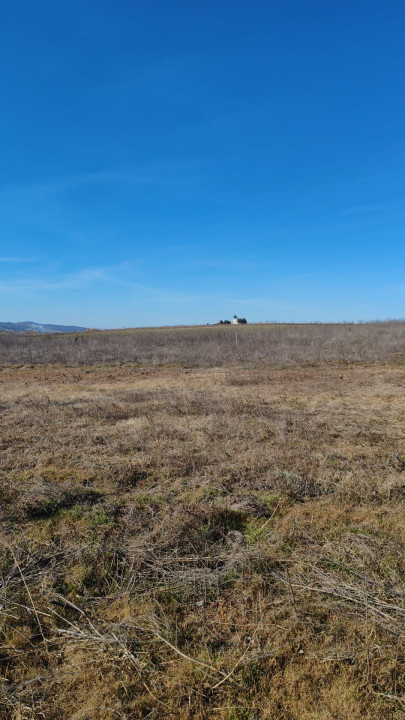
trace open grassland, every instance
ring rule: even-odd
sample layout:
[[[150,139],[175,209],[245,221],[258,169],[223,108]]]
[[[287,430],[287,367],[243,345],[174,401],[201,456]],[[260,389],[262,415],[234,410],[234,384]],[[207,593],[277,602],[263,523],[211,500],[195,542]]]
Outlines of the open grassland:
[[[36,364],[55,363],[74,365],[135,363],[140,364],[187,364],[193,366],[213,367],[257,363],[298,364],[324,361],[333,362],[379,361],[404,357],[405,339],[405,321],[393,321],[361,324],[254,325],[238,326],[206,326],[186,328],[155,328],[112,331],[90,331],[83,334],[49,335],[31,335],[11,333],[0,333],[0,363]]]
[[[115,364],[72,366],[81,359],[70,357],[71,365],[3,365],[0,369],[0,720],[102,720],[156,718],[239,720],[395,720],[405,719],[405,444],[405,370],[397,324],[385,351],[397,358],[381,362],[348,361],[337,357],[327,364],[316,353],[312,335],[312,358],[285,357],[285,366],[255,361],[254,365],[226,365],[225,354],[215,368],[200,339],[200,367]],[[176,351],[186,365],[198,354],[192,343]],[[72,338],[61,344],[66,355],[80,344]],[[152,359],[156,364],[164,353],[163,343]],[[358,345],[367,326],[356,326]],[[193,332],[220,332],[211,328]]]

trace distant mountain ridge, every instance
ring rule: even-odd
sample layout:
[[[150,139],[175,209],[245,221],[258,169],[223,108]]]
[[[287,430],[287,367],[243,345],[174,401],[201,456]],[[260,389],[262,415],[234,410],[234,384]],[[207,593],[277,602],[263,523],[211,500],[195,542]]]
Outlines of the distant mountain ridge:
[[[31,332],[44,334],[49,333],[60,333],[79,332],[83,332],[87,330],[87,327],[75,326],[69,326],[37,323],[30,321],[20,322],[16,323],[10,322],[0,322],[0,331],[11,332]]]

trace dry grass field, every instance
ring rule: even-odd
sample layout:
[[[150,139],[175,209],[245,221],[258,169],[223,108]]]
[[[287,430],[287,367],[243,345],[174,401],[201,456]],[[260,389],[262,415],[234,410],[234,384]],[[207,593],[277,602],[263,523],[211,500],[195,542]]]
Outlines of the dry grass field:
[[[155,347],[149,330],[143,345],[136,333],[81,338],[2,338],[0,376],[0,720],[103,720],[157,718],[240,720],[395,720],[405,719],[405,406],[404,323],[333,330],[271,329],[245,349],[255,329],[241,329],[239,347],[234,349],[232,330],[211,329],[181,331],[189,340],[165,343],[159,330]],[[223,332],[215,347],[214,338],[203,334]]]
[[[299,364],[314,362],[338,362],[379,361],[404,357],[405,339],[405,321],[393,321],[359,324],[328,324],[286,325],[280,324],[229,326],[174,327],[111,331],[88,331],[82,334],[48,335],[32,335],[0,332],[0,363],[35,364],[53,363],[74,365],[97,364],[119,364],[126,363],[166,365],[171,363],[203,367],[238,365],[245,363]]]

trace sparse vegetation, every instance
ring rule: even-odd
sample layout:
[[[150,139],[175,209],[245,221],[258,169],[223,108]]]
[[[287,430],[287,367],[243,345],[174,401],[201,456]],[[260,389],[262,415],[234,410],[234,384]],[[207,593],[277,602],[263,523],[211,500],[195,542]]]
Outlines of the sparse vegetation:
[[[0,720],[103,720],[152,718],[246,720],[399,720],[405,717],[405,578],[404,323],[351,326],[243,327],[236,349],[233,328],[176,329],[93,333],[75,342],[75,336],[1,338],[0,465]]]
[[[30,364],[58,363],[71,365],[112,364],[130,363],[158,365],[176,363],[199,367],[214,367],[247,363],[293,364],[326,362],[370,362],[403,358],[405,343],[405,321],[392,321],[360,324],[254,325],[233,326],[223,323],[219,326],[204,326],[196,328],[166,328],[113,331],[91,331],[81,334],[53,335],[30,335],[11,333],[0,333],[0,364]],[[235,327],[241,331],[235,344]]]

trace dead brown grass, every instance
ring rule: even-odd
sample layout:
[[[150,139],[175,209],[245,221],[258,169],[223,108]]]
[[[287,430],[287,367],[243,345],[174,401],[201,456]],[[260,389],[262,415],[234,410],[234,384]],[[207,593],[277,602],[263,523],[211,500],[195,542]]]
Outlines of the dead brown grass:
[[[0,373],[1,450],[0,471],[1,517],[0,558],[0,718],[14,720],[102,720],[152,718],[243,720],[398,720],[405,717],[405,613],[404,548],[405,449],[404,370],[402,364],[342,364],[334,365],[241,368],[73,367],[59,366],[3,367]]]
[[[0,363],[37,364],[61,363],[71,365],[115,364],[131,363],[155,365],[180,364],[195,367],[214,367],[258,363],[285,365],[326,362],[373,362],[405,358],[405,321],[385,321],[381,322],[350,324],[279,324],[232,326],[213,326],[136,329],[109,331],[90,331],[82,334],[32,335],[0,332]]]

